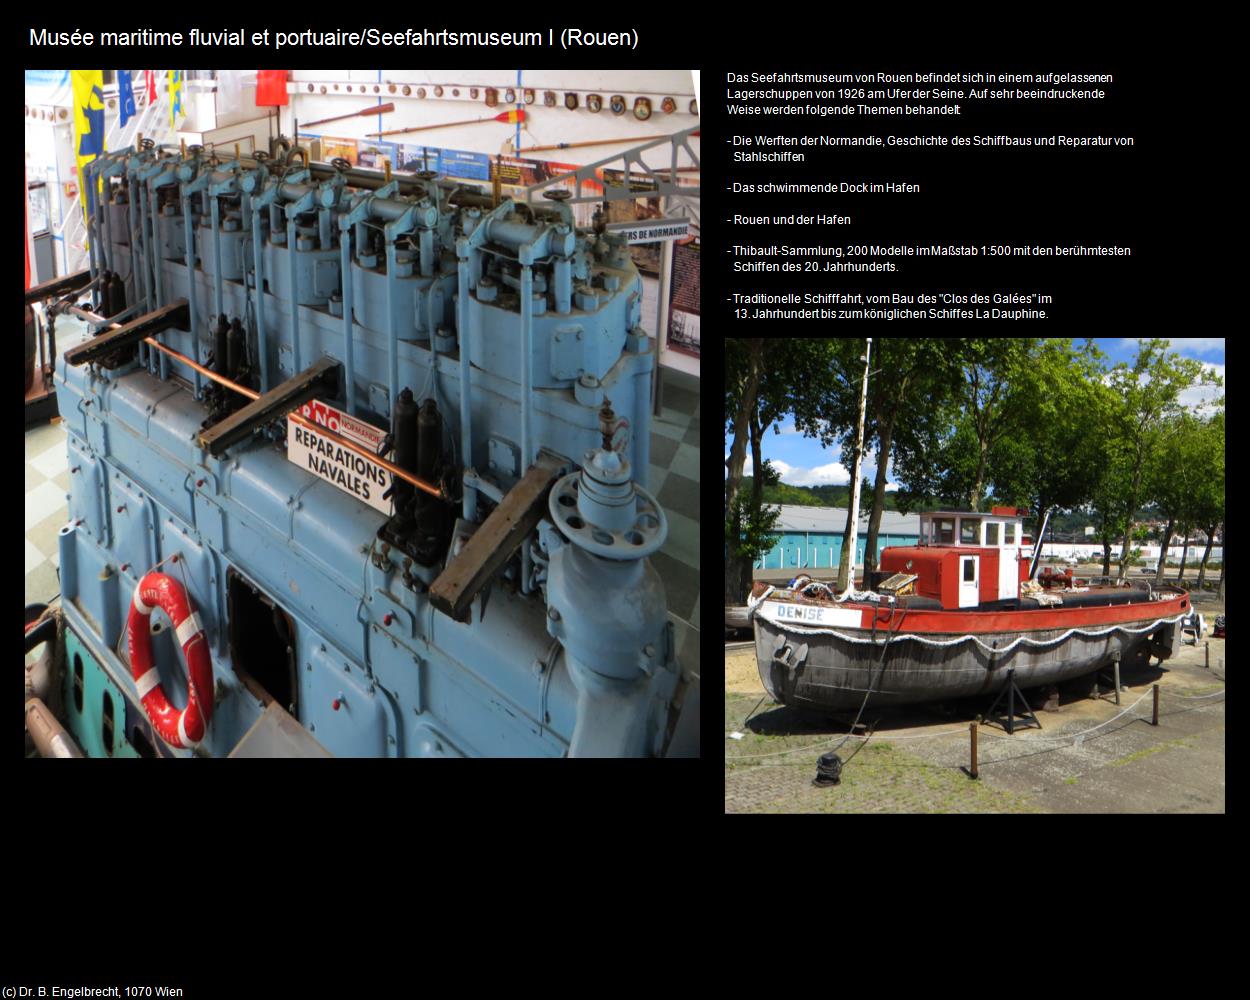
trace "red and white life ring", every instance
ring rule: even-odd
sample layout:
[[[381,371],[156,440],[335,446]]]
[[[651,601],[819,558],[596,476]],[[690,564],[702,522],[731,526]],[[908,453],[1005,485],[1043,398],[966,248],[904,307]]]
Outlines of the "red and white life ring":
[[[201,622],[190,606],[189,598],[178,581],[162,573],[150,572],[141,579],[135,590],[127,622],[127,634],[131,671],[142,703],[155,729],[166,742],[177,748],[195,748],[203,738],[213,709],[213,679],[210,653]],[[170,704],[161,686],[158,672],[153,661],[149,627],[150,615],[159,606],[173,622],[187,667],[189,699],[186,707],[179,712]]]

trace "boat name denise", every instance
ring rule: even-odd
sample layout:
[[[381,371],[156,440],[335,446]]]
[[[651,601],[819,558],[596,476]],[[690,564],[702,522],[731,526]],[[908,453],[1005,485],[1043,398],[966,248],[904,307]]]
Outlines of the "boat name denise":
[[[828,625],[848,627],[860,627],[863,614],[858,610],[774,602],[769,601],[763,605],[761,612],[765,618],[776,623],[793,622],[809,625]]]

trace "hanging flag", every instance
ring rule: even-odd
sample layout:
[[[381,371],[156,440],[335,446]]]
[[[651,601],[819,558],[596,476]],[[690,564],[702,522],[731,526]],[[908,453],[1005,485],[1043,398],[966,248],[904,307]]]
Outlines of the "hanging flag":
[[[145,71],[145,81],[147,89],[147,100],[149,105],[156,102],[157,96],[155,81],[155,75],[154,71],[149,70]]]
[[[79,190],[81,194],[85,218],[89,221],[95,203],[96,185],[87,186],[83,181],[83,167],[105,151],[104,109],[103,98],[103,70],[71,70],[71,80],[74,97],[75,148]]]
[[[120,117],[120,123],[123,127],[129,119],[137,114],[135,98],[132,87],[132,75],[130,71],[117,71],[119,91]]]
[[[168,70],[171,129],[176,128],[176,115],[182,112],[181,98],[182,94],[182,71],[178,70]]]
[[[286,91],[286,84],[288,71],[280,70],[258,70],[256,96],[256,105],[261,106],[288,106],[288,95]]]

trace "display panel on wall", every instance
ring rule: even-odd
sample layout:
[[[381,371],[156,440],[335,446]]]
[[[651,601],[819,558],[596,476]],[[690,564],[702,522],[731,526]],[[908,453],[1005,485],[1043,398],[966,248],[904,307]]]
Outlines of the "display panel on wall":
[[[673,248],[673,265],[669,316],[668,347],[696,357],[700,354],[700,243],[695,239],[688,242],[675,244]]]

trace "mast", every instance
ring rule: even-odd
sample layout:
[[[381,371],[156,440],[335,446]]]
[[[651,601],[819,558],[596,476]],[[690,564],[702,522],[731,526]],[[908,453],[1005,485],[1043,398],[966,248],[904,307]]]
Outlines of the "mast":
[[[868,338],[863,360],[865,364],[861,392],[855,455],[853,466],[848,546],[848,551],[842,563],[847,569],[845,577],[839,576],[838,587],[845,587],[840,599],[846,600],[854,590],[854,561],[857,547],[858,525],[861,485],[861,473],[865,426],[867,393],[870,368],[871,338]]]

